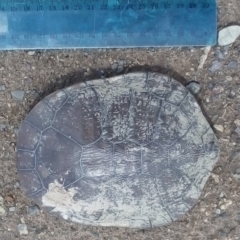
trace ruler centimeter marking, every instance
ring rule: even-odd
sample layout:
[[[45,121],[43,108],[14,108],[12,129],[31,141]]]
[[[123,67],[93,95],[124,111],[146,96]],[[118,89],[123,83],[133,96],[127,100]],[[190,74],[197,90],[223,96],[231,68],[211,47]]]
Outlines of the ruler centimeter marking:
[[[217,31],[216,0],[103,0],[5,0],[0,0],[0,49],[50,49],[73,48],[126,47],[176,46],[198,46],[213,45],[216,43]]]

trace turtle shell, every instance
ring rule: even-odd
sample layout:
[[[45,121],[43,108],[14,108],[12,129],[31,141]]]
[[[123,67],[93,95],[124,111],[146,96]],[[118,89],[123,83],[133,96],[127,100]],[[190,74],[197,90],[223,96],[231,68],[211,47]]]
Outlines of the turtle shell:
[[[18,170],[21,183],[27,195],[46,211],[71,221],[87,225],[104,226],[117,226],[137,228],[149,228],[168,224],[181,217],[194,206],[218,158],[219,152],[218,142],[214,133],[203,115],[199,106],[192,94],[180,83],[164,75],[150,72],[146,73],[138,72],[106,79],[100,79],[77,84],[55,92],[40,101],[27,116],[20,127],[17,146]]]

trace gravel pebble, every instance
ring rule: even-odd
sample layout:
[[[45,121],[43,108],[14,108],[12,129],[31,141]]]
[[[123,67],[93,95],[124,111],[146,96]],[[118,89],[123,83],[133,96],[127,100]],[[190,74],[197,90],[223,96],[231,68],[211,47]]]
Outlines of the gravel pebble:
[[[17,136],[18,135],[19,129],[18,128],[14,128],[14,132]]]
[[[224,46],[223,50],[224,48],[224,54],[227,55],[228,54],[229,46],[229,45],[225,46]]]
[[[220,182],[219,175],[212,173],[211,172],[211,176],[217,184],[218,183]]]
[[[219,62],[215,60],[215,61],[212,62],[212,65],[209,70],[214,73],[215,72],[221,68],[222,66],[223,65]]]
[[[236,25],[232,25],[234,26],[229,26],[219,31],[218,40],[218,44],[221,46],[223,46],[231,44],[236,41],[240,34],[240,26]]]
[[[221,51],[219,49],[218,51],[217,49],[216,54],[219,59],[224,59],[224,57]]]
[[[116,70],[118,68],[118,64],[117,63],[113,63],[111,66],[112,70]]]
[[[14,212],[16,209],[16,207],[10,207],[9,210],[10,212]]]
[[[0,217],[2,217],[6,215],[6,211],[4,205],[4,200],[2,196],[0,196]]]
[[[221,210],[226,210],[231,204],[232,206],[233,201],[232,203],[232,200],[227,200],[223,199],[226,200],[224,202],[220,207]]]
[[[126,60],[120,60],[119,63],[120,66],[122,66],[126,65]]]
[[[39,210],[38,206],[32,206],[27,208],[29,209],[27,211],[29,215],[35,215],[39,214]]]
[[[16,189],[20,187],[20,183],[18,182],[17,181],[14,185],[15,190]]]
[[[186,85],[186,87],[192,94],[196,94],[200,91],[201,87],[199,82],[191,81],[193,82],[191,82]]]
[[[123,65],[119,65],[117,69],[117,73],[121,73],[122,72],[124,68]]]
[[[233,178],[234,176],[236,179],[240,179],[240,167],[238,168],[233,169],[233,173],[232,171]]]
[[[221,192],[219,196],[221,198],[225,197],[225,196],[224,192]]]
[[[217,131],[222,132],[224,131],[224,129],[223,125],[214,125],[214,127]]]
[[[234,76],[233,79],[234,81],[238,82],[239,80],[239,76]]]
[[[27,235],[28,234],[27,225],[25,224],[18,224],[18,228],[20,235]]]
[[[223,86],[222,86],[218,84],[214,86],[212,90],[213,93],[215,94],[219,94],[224,91],[224,90]]]
[[[233,69],[237,68],[238,66],[238,62],[237,61],[233,61],[228,64],[228,68]]]
[[[240,136],[240,127],[237,127],[234,132],[238,135]]]
[[[221,214],[221,210],[220,209],[216,209],[216,214],[220,215]]]
[[[2,130],[6,129],[7,125],[5,124],[0,124],[0,130]]]
[[[11,91],[11,94],[13,98],[19,101],[23,101],[25,93],[23,90],[13,90],[15,91]]]
[[[31,56],[33,56],[35,53],[35,51],[28,51],[28,55]]]
[[[232,153],[232,159],[234,159],[240,157],[240,151],[236,151]]]
[[[232,81],[234,79],[230,76],[226,76],[226,80],[228,81]]]
[[[231,99],[232,99],[236,96],[236,92],[229,90],[227,90],[226,93],[227,97]]]
[[[236,174],[239,174],[240,176],[240,168],[237,168],[236,170]]]
[[[6,88],[5,85],[0,85],[0,91],[5,91]]]
[[[240,126],[240,119],[237,119],[233,122],[237,125],[235,126]]]

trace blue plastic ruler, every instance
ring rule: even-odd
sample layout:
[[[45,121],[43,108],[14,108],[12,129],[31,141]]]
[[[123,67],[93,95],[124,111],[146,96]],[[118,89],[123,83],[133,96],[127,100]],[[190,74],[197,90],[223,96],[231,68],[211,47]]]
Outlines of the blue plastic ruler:
[[[135,47],[168,46],[200,46],[213,45],[216,43],[217,31],[216,0],[0,0],[0,49],[6,49],[10,50],[17,49],[55,49],[68,48]]]

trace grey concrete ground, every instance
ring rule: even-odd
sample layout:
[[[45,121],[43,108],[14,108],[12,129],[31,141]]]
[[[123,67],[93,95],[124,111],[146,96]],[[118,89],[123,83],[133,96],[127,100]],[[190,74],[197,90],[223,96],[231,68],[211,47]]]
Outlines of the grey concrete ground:
[[[240,38],[233,45],[225,47],[212,47],[203,68],[199,68],[200,60],[204,52],[204,48],[167,48],[163,49],[155,48],[146,49],[84,50],[41,51],[32,53],[21,51],[0,52],[0,207],[0,240],[18,239],[29,240],[42,239],[63,240],[67,239],[76,240],[131,240],[173,240],[177,239],[192,240],[213,240],[220,239],[231,240],[240,239],[240,83]],[[17,132],[21,122],[34,105],[43,97],[58,89],[83,80],[97,78],[103,76],[108,77],[135,70],[148,69],[166,73],[183,83],[194,80],[200,82],[201,90],[197,97],[210,123],[215,126],[215,130],[221,144],[221,156],[211,175],[197,204],[184,218],[168,226],[146,231],[138,231],[120,228],[88,227],[66,222],[64,220],[55,218],[37,208],[24,194],[19,187],[19,182],[16,170],[16,142]],[[231,0],[227,1],[219,0],[219,28],[226,26],[233,23],[240,24],[240,0]],[[19,229],[28,234],[20,236]]]

